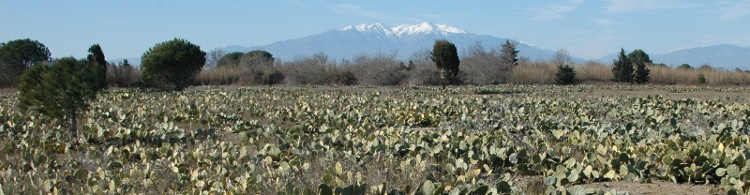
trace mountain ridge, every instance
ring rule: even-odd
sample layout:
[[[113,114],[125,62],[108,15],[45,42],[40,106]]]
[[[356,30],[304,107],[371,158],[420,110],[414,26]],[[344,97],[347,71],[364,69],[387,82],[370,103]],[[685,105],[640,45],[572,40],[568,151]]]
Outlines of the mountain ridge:
[[[265,50],[284,60],[290,60],[299,56],[303,56],[321,52],[336,60],[345,59],[351,59],[359,55],[371,55],[377,52],[397,52],[398,60],[407,60],[414,53],[423,50],[430,50],[435,39],[446,39],[456,44],[460,56],[464,49],[476,45],[478,41],[486,49],[498,48],[509,39],[471,33],[459,28],[443,24],[424,22],[417,24],[406,24],[390,26],[379,23],[369,23],[346,26],[342,28],[329,30],[325,32],[300,38],[274,42],[263,46],[245,47],[236,45],[224,47],[225,52],[245,52],[258,49]],[[526,57],[532,60],[548,60],[554,55],[554,51],[537,47],[522,41],[518,41],[517,50],[519,50],[519,56]],[[573,58],[577,62],[582,62],[586,60],[579,58]]]
[[[713,45],[677,50],[669,53],[661,54],[649,54],[649,56],[654,63],[662,63],[674,67],[684,64],[688,64],[696,68],[706,64],[716,68],[727,70],[733,70],[737,68],[744,70],[750,69],[750,47],[743,47],[732,44],[719,44],[717,45]],[[599,59],[604,63],[611,63],[617,56],[617,54],[610,54]]]

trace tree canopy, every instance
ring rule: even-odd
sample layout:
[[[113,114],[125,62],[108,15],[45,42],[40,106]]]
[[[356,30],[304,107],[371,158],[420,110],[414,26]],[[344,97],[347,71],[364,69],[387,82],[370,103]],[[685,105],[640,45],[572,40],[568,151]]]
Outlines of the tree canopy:
[[[648,64],[653,63],[648,54],[642,50],[640,49],[636,49],[627,55],[628,58],[632,63],[643,62]]]
[[[143,78],[142,83],[149,87],[155,87],[164,89],[171,88],[180,91],[192,84],[195,77],[201,70],[205,64],[206,58],[206,53],[200,50],[199,46],[195,45],[184,39],[175,38],[175,39],[157,44],[142,55]]]
[[[436,66],[441,72],[442,85],[445,89],[445,82],[454,82],[455,78],[459,72],[459,67],[460,61],[457,52],[456,46],[452,43],[444,39],[440,39],[435,41],[433,48],[432,55],[432,59]]]
[[[227,54],[226,54],[221,57],[217,64],[217,66],[236,66],[239,64],[240,60],[244,54],[245,53],[239,52],[232,52]]]
[[[18,82],[18,76],[22,74],[27,68],[50,59],[51,54],[48,48],[43,44],[35,40],[25,39],[19,39],[6,42],[7,43],[0,43],[0,72],[2,72],[2,85],[8,85],[15,86]]]

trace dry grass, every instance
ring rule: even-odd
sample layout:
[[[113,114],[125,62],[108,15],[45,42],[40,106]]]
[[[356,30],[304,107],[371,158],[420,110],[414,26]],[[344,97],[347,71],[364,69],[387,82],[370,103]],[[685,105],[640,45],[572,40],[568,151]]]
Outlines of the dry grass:
[[[205,69],[200,72],[195,79],[196,83],[203,85],[229,85],[234,84],[239,81],[245,73],[245,71],[243,68],[235,66],[222,66],[220,67],[214,67],[209,69]]]
[[[513,84],[555,84],[555,74],[557,70],[557,66],[543,62],[532,62],[527,64],[521,64],[514,67],[508,77],[508,83]]]
[[[650,66],[650,84],[669,85],[697,85],[720,86],[729,86],[746,85],[750,84],[750,73],[745,72],[727,71],[721,71],[709,69],[700,69],[696,70],[684,69],[678,69],[662,66],[655,66]],[[554,80],[557,69],[555,65],[547,62],[530,62],[514,67],[509,76],[508,83],[513,84],[555,84]],[[608,83],[612,82],[613,75],[610,66],[595,62],[588,62],[584,64],[575,66],[576,76],[578,83],[585,83],[589,84],[596,83]],[[698,79],[702,74],[705,82]]]

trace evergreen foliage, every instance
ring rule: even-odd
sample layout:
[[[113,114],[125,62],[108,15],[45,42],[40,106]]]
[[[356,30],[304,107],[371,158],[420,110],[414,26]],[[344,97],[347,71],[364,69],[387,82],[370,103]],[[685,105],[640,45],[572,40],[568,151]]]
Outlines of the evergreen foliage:
[[[285,76],[281,71],[277,70],[270,70],[263,73],[262,74],[262,79],[261,83],[270,86],[272,85],[281,83],[284,80]]]
[[[517,50],[516,49],[517,43],[506,40],[506,41],[502,46],[501,51],[501,55],[502,65],[507,65],[510,67],[512,67],[518,64],[518,55],[519,51]]]
[[[648,54],[644,52],[644,51],[640,49],[637,49],[629,53],[627,57],[632,63],[643,62],[647,64],[649,64],[653,63]]]
[[[100,71],[96,74],[100,77],[97,78],[95,86],[99,89],[105,89],[108,85],[106,76],[107,68],[107,62],[104,54],[99,44],[93,44],[88,50],[89,53],[87,57],[88,65],[91,67],[96,67],[96,71]]]
[[[613,62],[612,72],[615,80],[621,82],[632,83],[633,81],[633,65],[630,60],[629,60],[625,54],[624,49],[621,49],[617,60],[616,58]]]
[[[456,78],[459,72],[459,67],[460,61],[458,57],[456,46],[452,43],[444,39],[440,39],[435,41],[431,55],[431,57],[436,66],[441,72],[442,87],[445,88],[445,83],[456,83]]]
[[[241,57],[245,54],[241,52],[233,52],[227,54],[222,57],[221,58],[217,64],[217,66],[237,66],[240,62]]]
[[[180,91],[192,84],[195,77],[202,69],[206,60],[206,53],[200,50],[200,47],[189,42],[187,40],[175,38],[175,39],[157,44],[142,55],[143,76],[142,80],[142,84],[148,87],[153,87],[165,89],[171,88]]]
[[[555,75],[557,75],[556,76],[555,80],[558,85],[570,85],[575,83],[576,74],[574,69],[572,66],[566,65],[558,65],[558,69]]]
[[[646,62],[642,61],[636,61],[635,64],[636,65],[635,69],[634,78],[633,77],[634,82],[639,84],[648,82],[650,78],[650,71],[646,65]]]
[[[19,39],[6,42],[7,43],[0,43],[0,77],[1,81],[0,86],[14,86],[18,84],[20,75],[28,68],[41,62],[49,60],[51,54],[48,48],[43,44],[35,40],[25,39]]]
[[[77,116],[86,111],[91,101],[95,99],[97,92],[102,89],[98,87],[101,72],[98,66],[89,66],[85,60],[79,61],[71,57],[69,57],[30,67],[21,77],[19,91],[19,107],[23,110],[32,110],[59,120],[69,120],[70,132],[73,139],[77,140]]]

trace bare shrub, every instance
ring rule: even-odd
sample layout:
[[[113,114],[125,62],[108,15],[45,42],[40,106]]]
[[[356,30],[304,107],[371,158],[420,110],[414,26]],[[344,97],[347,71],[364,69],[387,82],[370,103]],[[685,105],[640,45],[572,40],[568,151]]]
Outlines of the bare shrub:
[[[403,66],[396,60],[397,52],[386,53],[382,52],[378,52],[372,56],[364,55],[360,55],[355,57],[352,64],[348,66],[344,64],[340,67],[351,70],[349,72],[353,73],[359,85],[399,85],[403,79],[406,78],[405,69],[406,67]]]
[[[430,51],[423,48],[423,49],[412,54],[409,60],[407,67],[408,71],[408,75],[405,83],[409,85],[441,85],[440,74],[440,70],[436,68],[436,67],[430,58]]]
[[[296,85],[321,84],[324,81],[327,70],[336,65],[331,62],[326,54],[322,53],[318,53],[310,56],[299,56],[294,60],[282,65],[279,70],[286,75],[287,84]]]
[[[118,65],[110,63],[107,68],[107,82],[110,86],[119,87],[137,87],[138,83],[141,78],[141,70],[132,66],[125,60]]]
[[[482,45],[481,42],[477,42],[475,45],[464,49],[464,56],[462,60],[462,65],[461,69],[465,75],[463,81],[466,84],[484,85],[489,84],[499,84],[505,82],[508,74],[512,67],[512,63],[503,63],[503,59],[501,51],[501,48],[494,48],[488,52]]]

